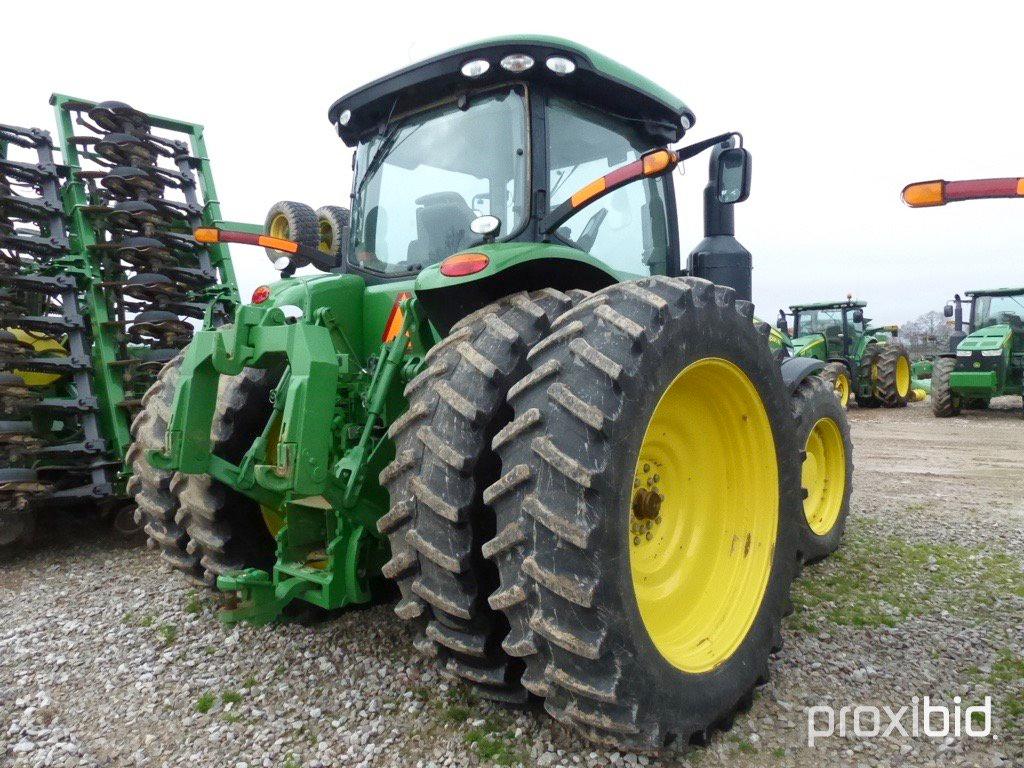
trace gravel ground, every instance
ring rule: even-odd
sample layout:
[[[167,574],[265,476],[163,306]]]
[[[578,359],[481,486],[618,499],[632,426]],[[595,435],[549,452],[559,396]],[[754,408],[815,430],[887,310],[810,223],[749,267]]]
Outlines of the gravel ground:
[[[316,625],[223,628],[210,597],[160,567],[152,553],[113,542],[108,535],[55,520],[53,538],[0,570],[0,766],[277,766],[580,765],[791,766],[938,765],[1012,766],[1024,762],[1024,433],[1019,400],[997,403],[997,410],[952,420],[935,420],[924,403],[899,411],[851,411],[858,464],[848,543],[840,555],[806,570],[795,591],[796,612],[788,621],[787,645],[774,663],[773,679],[731,731],[718,734],[708,748],[672,751],[656,758],[603,751],[579,740],[535,709],[509,710],[470,700],[463,688],[440,677],[414,651],[407,633],[388,606],[344,612]],[[965,707],[993,696],[993,738],[826,737],[807,747],[807,706],[886,705],[895,710],[924,694],[946,703],[959,695]]]

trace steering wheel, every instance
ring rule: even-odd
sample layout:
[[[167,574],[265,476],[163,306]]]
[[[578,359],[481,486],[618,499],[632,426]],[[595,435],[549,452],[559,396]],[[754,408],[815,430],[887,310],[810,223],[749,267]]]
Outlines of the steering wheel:
[[[590,251],[596,241],[598,231],[603,223],[608,214],[608,208],[603,208],[595,213],[587,222],[580,236],[576,241],[577,246],[582,250],[586,252]]]

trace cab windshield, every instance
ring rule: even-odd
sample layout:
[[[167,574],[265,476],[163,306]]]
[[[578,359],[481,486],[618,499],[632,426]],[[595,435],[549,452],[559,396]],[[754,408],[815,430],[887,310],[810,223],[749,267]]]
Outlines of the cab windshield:
[[[974,303],[975,327],[979,328],[1001,324],[1007,324],[1016,329],[1024,328],[1024,294],[1013,296],[1009,295],[995,296],[974,296]]]
[[[835,308],[833,309],[813,309],[801,310],[796,313],[794,327],[795,333],[800,336],[814,334],[823,334],[827,336],[838,336],[842,334],[842,309]]]
[[[482,240],[469,227],[477,216],[494,215],[502,221],[501,235],[516,234],[526,217],[528,151],[525,98],[512,89],[474,96],[464,105],[453,103],[442,105],[393,123],[357,147],[356,176],[349,261],[352,266],[384,274],[414,273]]]

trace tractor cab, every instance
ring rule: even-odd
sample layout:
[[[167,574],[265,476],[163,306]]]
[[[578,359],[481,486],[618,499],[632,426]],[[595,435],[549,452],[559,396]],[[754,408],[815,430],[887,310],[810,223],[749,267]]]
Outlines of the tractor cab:
[[[415,280],[415,291],[428,317],[442,332],[461,316],[511,290],[544,286],[595,290],[627,277],[683,274],[671,170],[684,159],[712,148],[712,182],[705,206],[708,238],[691,258],[690,271],[733,286],[749,300],[750,256],[733,238],[731,206],[749,194],[750,155],[735,143],[739,134],[726,134],[673,152],[665,146],[681,140],[696,118],[683,102],[648,79],[594,51],[566,40],[544,37],[508,37],[478,43],[430,58],[351,92],[331,105],[329,117],[343,141],[354,149],[350,223],[334,269],[361,276],[369,285]],[[725,265],[729,274],[713,273]]]
[[[795,354],[816,357],[827,360],[847,357],[865,333],[867,327],[863,312],[867,302],[849,300],[845,301],[795,305],[790,306],[793,320],[792,333]]]
[[[672,185],[668,177],[651,175],[617,189],[547,231],[547,216],[591,182],[640,159],[645,153],[681,139],[695,118],[684,103],[645,78],[584,47],[558,39],[513,37],[487,41],[439,55],[369,84],[337,100],[328,113],[342,139],[355,149],[351,225],[344,266],[372,281],[406,278],[456,253],[487,243],[549,242],[582,252],[623,273],[639,275],[679,272],[679,255]]]

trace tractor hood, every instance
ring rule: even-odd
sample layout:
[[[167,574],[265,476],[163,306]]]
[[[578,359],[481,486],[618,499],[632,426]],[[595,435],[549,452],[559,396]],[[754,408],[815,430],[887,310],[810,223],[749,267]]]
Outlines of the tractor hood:
[[[543,36],[509,36],[482,41],[449,51],[404,68],[361,87],[340,98],[331,106],[328,115],[344,142],[351,146],[389,119],[468,91],[510,82],[536,83],[618,114],[632,115],[645,122],[649,131],[665,143],[678,141],[695,122],[694,114],[681,100],[643,76],[595,51],[565,39]],[[502,66],[502,60],[515,56],[520,67],[527,56],[533,64],[515,73]],[[470,62],[476,63],[478,71],[464,70]]]
[[[1000,324],[982,328],[970,334],[958,344],[957,349],[971,352],[976,351],[993,350],[1000,349],[1009,344],[1012,333],[1010,326],[1005,324]]]
[[[792,340],[793,351],[795,356],[808,357],[825,357],[825,338],[820,334],[810,334],[797,337]]]

